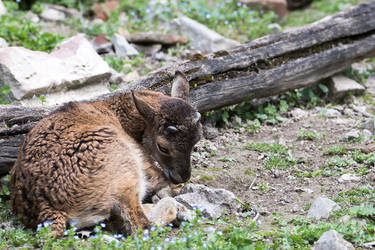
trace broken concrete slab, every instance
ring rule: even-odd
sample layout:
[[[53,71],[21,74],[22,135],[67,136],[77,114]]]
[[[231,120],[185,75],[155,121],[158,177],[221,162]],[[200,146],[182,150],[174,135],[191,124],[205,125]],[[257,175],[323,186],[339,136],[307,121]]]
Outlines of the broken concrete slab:
[[[11,89],[11,97],[17,100],[22,100],[45,94],[51,94],[61,91],[65,91],[87,85],[100,83],[108,81],[111,74],[109,65],[98,55],[88,40],[82,35],[76,35],[57,46],[53,52],[49,54],[44,52],[33,51],[20,47],[10,47],[0,49],[0,86],[9,85]]]
[[[239,45],[239,42],[226,38],[220,35],[214,31],[208,28],[204,25],[196,21],[185,16],[183,16],[176,19],[175,18],[171,24],[173,32],[181,32],[182,35],[187,36],[190,40],[190,45],[192,49],[199,51],[203,53],[210,53],[215,51],[228,49],[235,46]]]
[[[342,75],[336,75],[331,77],[328,83],[328,86],[330,90],[330,96],[331,96],[335,99],[339,99],[343,98],[346,94],[350,93],[356,95],[364,93],[365,87],[353,80]]]

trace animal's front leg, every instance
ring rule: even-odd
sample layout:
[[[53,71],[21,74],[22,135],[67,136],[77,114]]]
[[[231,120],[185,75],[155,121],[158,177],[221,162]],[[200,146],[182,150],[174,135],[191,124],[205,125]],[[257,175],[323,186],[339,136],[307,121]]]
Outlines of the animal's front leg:
[[[114,232],[121,233],[125,235],[130,235],[136,233],[138,229],[143,230],[150,227],[151,223],[146,216],[144,212],[143,207],[136,195],[129,197],[124,197],[120,203],[114,204],[110,212],[110,216],[108,220],[108,225],[110,230]]]

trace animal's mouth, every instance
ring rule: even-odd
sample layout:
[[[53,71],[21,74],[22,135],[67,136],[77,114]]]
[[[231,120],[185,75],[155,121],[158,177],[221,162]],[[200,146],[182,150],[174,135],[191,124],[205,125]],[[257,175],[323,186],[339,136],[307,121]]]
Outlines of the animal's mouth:
[[[184,182],[180,180],[182,179],[180,177],[179,180],[175,179],[170,170],[165,168],[163,168],[163,171],[166,178],[174,184],[179,184]]]

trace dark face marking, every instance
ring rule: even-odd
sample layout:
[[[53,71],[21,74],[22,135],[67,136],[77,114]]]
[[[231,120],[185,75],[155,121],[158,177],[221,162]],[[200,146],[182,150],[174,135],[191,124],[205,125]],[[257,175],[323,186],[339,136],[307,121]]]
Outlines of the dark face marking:
[[[200,115],[196,110],[183,100],[175,98],[169,98],[164,100],[160,108],[160,112],[154,116],[154,123],[147,133],[145,145],[150,151],[152,156],[162,167],[167,178],[171,181],[176,184],[185,182],[189,180],[191,176],[191,160],[190,158],[193,147],[201,139],[202,129],[199,121]]]

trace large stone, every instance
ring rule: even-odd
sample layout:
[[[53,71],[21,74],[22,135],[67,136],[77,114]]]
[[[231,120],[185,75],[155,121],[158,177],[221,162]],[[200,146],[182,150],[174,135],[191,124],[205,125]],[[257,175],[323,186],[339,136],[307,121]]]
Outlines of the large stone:
[[[45,20],[48,21],[61,21],[65,19],[66,17],[64,12],[51,8],[45,8],[41,14],[40,17]]]
[[[198,208],[198,209],[202,210],[203,214],[211,218],[218,218],[225,212],[229,214],[235,214],[242,209],[241,205],[237,202],[236,196],[231,192],[227,190],[223,189],[212,189],[200,184],[188,184],[182,188],[180,195],[176,196],[175,199],[190,209]]]
[[[346,133],[342,135],[340,140],[343,141],[352,141],[358,139],[361,135],[360,131],[356,129],[352,129],[351,131],[347,132]]]
[[[112,42],[108,41],[105,34],[95,36],[91,42],[94,48],[97,52],[99,54],[107,54],[112,52],[113,54]]]
[[[135,49],[143,54],[147,56],[152,56],[154,55],[162,49],[162,45],[161,44],[143,45],[138,44],[134,44]]]
[[[204,25],[200,23],[185,16],[183,16],[173,20],[172,24],[172,29],[181,32],[181,34],[190,38],[190,44],[191,48],[199,51],[205,53],[215,52],[215,51],[228,49],[239,44],[238,42],[224,37],[215,32],[216,31],[211,30]]]
[[[179,224],[179,222],[184,220],[191,221],[192,219],[192,212],[188,210],[185,206],[178,202],[172,197],[165,197],[159,201],[155,204],[142,204],[146,215],[151,222],[159,226],[165,226],[171,223]]]
[[[2,1],[3,0],[0,0],[0,16],[6,14],[7,12],[5,7]]]
[[[353,250],[355,249],[351,243],[342,238],[342,237],[339,233],[334,230],[330,230],[322,234],[318,241],[316,241],[314,245],[311,249],[314,250]]]
[[[59,5],[49,4],[42,4],[43,8],[48,9],[53,9],[58,11],[62,13],[64,13],[65,16],[71,18],[79,18],[81,17],[81,13],[77,10],[72,8],[67,8],[63,6]]]
[[[361,177],[360,179],[360,176],[353,174],[344,174],[337,180],[340,182],[345,182],[356,181],[360,181]]]
[[[373,136],[375,133],[375,119],[370,119],[368,120],[362,124],[363,129],[370,131]]]
[[[8,47],[8,45],[5,39],[4,39],[0,37],[0,48],[4,48]]]
[[[361,85],[355,81],[346,77],[342,75],[336,75],[332,77],[331,76],[328,86],[330,90],[330,95],[336,99],[339,99],[345,96],[346,94],[351,93],[356,95],[364,92],[365,88]]]
[[[327,109],[321,111],[323,111],[322,114],[326,117],[330,118],[334,118],[340,116],[341,116],[341,112],[335,109],[329,108]]]
[[[63,91],[67,91],[71,89],[76,89],[83,86],[93,84],[99,84],[108,81],[111,74],[109,65],[98,55],[89,42],[83,35],[77,35],[63,42],[55,48],[53,52],[49,54],[44,52],[33,51],[20,47],[10,47],[0,49],[0,88],[4,85],[9,85],[11,89],[11,96],[18,100],[29,98],[45,94],[50,94]],[[65,96],[59,101],[63,102],[70,101],[69,96]],[[83,97],[77,96],[80,100]]]
[[[245,4],[251,9],[255,9],[260,10],[258,9],[271,10],[273,11],[278,15],[280,19],[288,14],[287,4],[286,0],[241,0],[239,1]]]
[[[328,218],[331,212],[335,211],[340,209],[339,205],[337,204],[333,201],[327,198],[323,197],[319,197],[315,199],[310,208],[307,215],[308,218],[320,219],[323,218]]]
[[[116,56],[123,58],[127,56],[136,56],[139,54],[137,50],[129,44],[124,36],[118,34],[114,34],[112,38],[112,42],[115,50]]]

